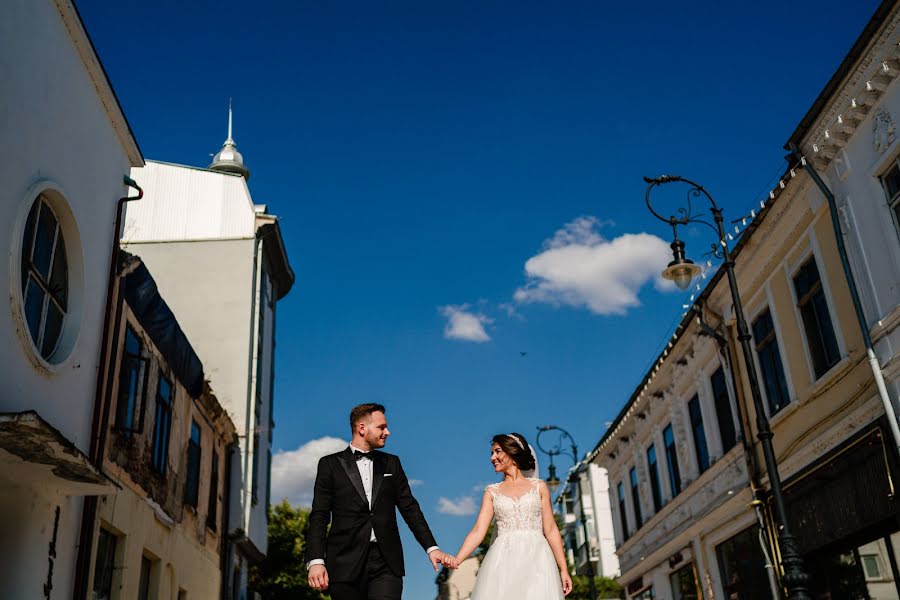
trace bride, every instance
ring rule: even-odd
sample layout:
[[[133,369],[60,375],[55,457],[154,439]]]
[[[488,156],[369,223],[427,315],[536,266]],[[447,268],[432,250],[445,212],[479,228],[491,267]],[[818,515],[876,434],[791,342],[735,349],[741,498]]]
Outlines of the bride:
[[[536,472],[536,461],[533,453],[523,435],[516,433],[495,435],[492,440],[491,459],[495,471],[504,475],[503,481],[486,487],[480,511],[474,526],[451,562],[456,566],[470,555],[484,539],[492,519],[496,519],[495,530],[496,537],[480,567],[470,600],[560,600],[572,591],[572,581],[567,569],[562,540],[552,512],[549,489],[544,482],[531,476]]]

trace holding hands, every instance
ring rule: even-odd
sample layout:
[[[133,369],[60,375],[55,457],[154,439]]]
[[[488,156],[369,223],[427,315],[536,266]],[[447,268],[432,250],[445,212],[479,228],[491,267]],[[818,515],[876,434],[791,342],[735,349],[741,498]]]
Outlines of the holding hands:
[[[462,561],[459,560],[455,557],[440,551],[435,551],[428,555],[436,571],[439,570],[438,564],[451,569],[457,569]]]

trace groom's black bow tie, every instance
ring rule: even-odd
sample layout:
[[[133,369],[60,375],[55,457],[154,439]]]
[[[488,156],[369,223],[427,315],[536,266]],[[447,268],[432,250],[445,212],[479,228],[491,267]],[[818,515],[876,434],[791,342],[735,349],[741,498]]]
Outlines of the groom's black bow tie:
[[[371,459],[370,453],[368,452],[364,452],[358,451],[354,449],[352,453],[354,457],[357,461],[361,460],[365,458]]]

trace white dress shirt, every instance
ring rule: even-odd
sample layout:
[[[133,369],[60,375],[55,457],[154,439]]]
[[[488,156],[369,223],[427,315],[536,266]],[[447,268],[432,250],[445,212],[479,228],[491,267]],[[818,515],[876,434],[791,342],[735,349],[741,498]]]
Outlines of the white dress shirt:
[[[372,496],[374,472],[373,460],[369,456],[365,456],[368,452],[361,450],[350,444],[351,451],[365,455],[359,458],[355,461],[361,477],[365,494],[371,511],[372,506]],[[324,559],[314,559],[309,561],[307,568],[320,564],[324,564]],[[426,549],[426,554],[430,555],[434,551],[439,550],[439,546],[434,546]],[[373,528],[370,535],[370,542],[377,542],[376,536]]]

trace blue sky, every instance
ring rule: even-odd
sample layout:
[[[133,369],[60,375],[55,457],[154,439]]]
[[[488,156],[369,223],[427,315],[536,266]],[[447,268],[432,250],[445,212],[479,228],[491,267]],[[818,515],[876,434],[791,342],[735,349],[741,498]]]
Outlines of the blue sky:
[[[279,305],[275,447],[284,451],[282,491],[302,500],[317,454],[347,436],[346,413],[355,402],[379,401],[389,405],[390,450],[399,453],[440,544],[455,552],[474,518],[444,513],[465,512],[474,488],[492,480],[488,443],[494,432],[519,431],[532,439],[537,425],[553,422],[570,430],[584,451],[593,447],[647,368],[678,316],[683,296],[656,286],[658,240],[631,234],[667,235],[643,207],[643,175],[677,173],[703,182],[733,218],[747,212],[784,169],[782,145],[877,7],[876,0],[726,3],[712,2],[289,2],[83,2],[78,6],[146,157],[204,167],[225,138],[227,98],[235,99],[235,138],[253,174],[249,183],[254,199],[280,216],[298,285]],[[433,598],[433,574],[407,536],[408,573],[405,599]],[[477,341],[447,338],[448,317],[456,314],[458,335]]]

